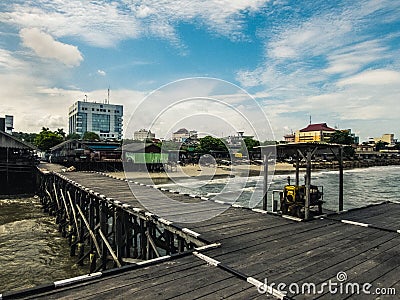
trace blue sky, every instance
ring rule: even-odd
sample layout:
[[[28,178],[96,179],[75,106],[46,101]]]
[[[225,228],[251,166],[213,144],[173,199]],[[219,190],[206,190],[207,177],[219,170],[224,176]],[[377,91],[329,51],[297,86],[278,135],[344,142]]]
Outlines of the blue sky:
[[[400,54],[400,2],[388,0],[377,1],[361,0],[348,1],[222,0],[194,1],[139,1],[127,0],[111,1],[47,0],[25,1],[12,0],[0,2],[0,115],[11,114],[15,115],[15,130],[33,132],[45,126],[55,129],[62,126],[67,131],[67,114],[69,105],[87,95],[91,101],[101,101],[107,97],[107,88],[111,87],[111,102],[125,105],[125,118],[126,126],[140,101],[153,90],[172,81],[190,77],[210,77],[225,80],[241,87],[254,97],[259,106],[246,105],[246,99],[234,100],[236,108],[246,110],[246,115],[251,119],[251,112],[261,108],[267,115],[276,139],[280,139],[282,135],[306,126],[311,114],[313,122],[327,122],[331,127],[350,128],[363,139],[392,132],[399,138]],[[184,126],[206,132],[200,121],[176,122],[171,114],[169,121],[171,130]],[[233,133],[228,130],[249,129],[239,121],[229,129],[216,128],[216,132]],[[162,109],[164,100],[156,97],[154,106],[147,109]],[[196,112],[189,102],[183,109],[187,115]],[[143,119],[143,123],[134,123],[140,127],[148,127],[151,121]],[[211,96],[208,89],[204,87],[204,95]],[[180,84],[179,89],[191,88]]]

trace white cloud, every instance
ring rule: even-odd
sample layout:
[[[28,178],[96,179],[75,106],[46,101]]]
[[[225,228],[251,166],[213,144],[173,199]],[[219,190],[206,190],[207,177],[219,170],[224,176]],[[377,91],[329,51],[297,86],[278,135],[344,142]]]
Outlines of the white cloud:
[[[139,27],[134,17],[119,9],[116,2],[110,3],[103,1],[82,2],[78,0],[62,1],[39,0],[34,3],[15,4],[6,12],[0,13],[0,18],[6,23],[20,27],[27,28],[38,27],[48,33],[57,38],[64,37],[77,37],[91,44],[106,47],[113,47],[117,41],[138,36]]]
[[[387,53],[388,49],[387,47],[381,45],[384,41],[374,40],[365,41],[348,46],[343,47],[335,51],[327,56],[329,63],[329,67],[325,69],[325,72],[332,74],[336,74],[341,73],[347,74],[355,72],[359,70],[369,63],[376,62],[384,59],[390,57]]]
[[[400,72],[389,70],[385,70],[382,69],[378,70],[369,70],[348,78],[343,79],[338,82],[338,86],[354,85],[358,85],[377,86],[383,85],[400,84]]]
[[[97,70],[97,74],[101,76],[106,76],[106,72],[103,70],[99,70],[101,69]]]
[[[104,0],[85,2],[78,0],[63,1],[45,0],[38,0],[34,2],[26,2],[22,4],[10,4],[8,11],[0,13],[0,18],[5,23],[25,28],[37,27],[40,23],[40,28],[57,38],[64,37],[78,37],[91,44],[103,47],[114,47],[117,42],[127,39],[150,35],[168,39],[173,43],[178,45],[180,43],[175,28],[179,22],[202,22],[207,28],[221,35],[236,39],[242,35],[243,21],[245,14],[256,11],[265,6],[268,0],[241,0],[236,1],[220,0],[198,1],[168,0],[164,1],[150,0],[140,3],[127,0],[109,2]]]
[[[267,121],[263,111],[250,96],[238,87],[225,81],[208,78],[192,78],[192,79],[177,81],[163,87],[149,95],[136,109],[130,119],[129,125],[124,132],[132,137],[134,131],[140,128],[148,128],[155,132],[162,137],[167,137],[173,131],[183,127],[190,129],[195,129],[201,132],[218,136],[232,134],[243,129],[247,134],[255,134],[264,139],[272,134],[267,125]]]
[[[45,58],[49,58],[57,60],[68,66],[78,66],[83,59],[81,54],[77,47],[67,44],[62,43],[53,39],[53,37],[48,34],[43,32],[36,28],[25,28],[20,30],[20,36],[22,40],[24,46],[30,48],[40,57]]]
[[[19,58],[14,57],[10,51],[4,49],[0,49],[0,66],[3,70],[7,70],[7,71],[19,69],[25,66],[26,64],[23,60],[17,59]]]
[[[32,132],[38,132],[44,126],[54,130],[58,128],[64,128],[64,131],[68,132],[68,109],[75,101],[84,99],[84,95],[87,94],[89,101],[95,101],[100,102],[107,97],[107,90],[82,91],[78,90],[57,88],[50,88],[42,85],[32,76],[9,76],[0,74],[0,80],[4,86],[0,91],[0,98],[7,101],[0,101],[0,115],[9,114],[14,115],[14,123],[15,131]],[[111,103],[124,105],[124,125],[125,127],[134,108],[140,100],[144,97],[145,93],[139,91],[129,90],[111,90],[110,104]]]

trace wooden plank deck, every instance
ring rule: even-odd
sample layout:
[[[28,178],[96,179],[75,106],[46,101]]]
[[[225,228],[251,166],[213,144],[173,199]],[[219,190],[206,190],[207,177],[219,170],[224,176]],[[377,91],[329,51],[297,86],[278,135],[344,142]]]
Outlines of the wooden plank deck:
[[[81,299],[181,299],[193,299],[203,297],[210,299],[223,298],[242,291],[246,291],[248,295],[257,296],[257,290],[247,291],[248,284],[233,275],[214,267],[208,265],[193,256],[189,256],[174,261],[166,262],[129,272],[109,277],[105,279],[99,279],[69,287],[64,288],[52,293],[47,293],[40,295],[35,295],[34,299],[39,299],[42,297],[46,299],[76,299],[77,295]]]
[[[347,212],[344,214],[335,215],[329,217],[336,220],[357,222],[362,224],[367,224],[371,227],[374,227],[389,231],[400,232],[400,205],[396,203],[385,203],[380,205],[376,205],[364,208],[361,210],[358,209]]]
[[[260,213],[247,209],[230,207],[214,218],[196,223],[175,223],[196,232],[207,241],[221,243],[221,247],[200,252],[219,265],[205,261],[197,256],[191,255],[115,275],[107,276],[32,296],[36,299],[74,299],[78,297],[85,299],[131,298],[142,299],[273,299],[271,295],[258,293],[256,285],[247,282],[250,276],[262,284],[266,278],[269,284],[274,283],[294,284],[312,283],[318,286],[329,281],[339,283],[336,276],[340,272],[345,272],[349,283],[370,283],[372,293],[376,287],[395,288],[400,294],[400,230],[400,204],[386,203],[306,222],[298,222],[273,215]],[[70,172],[63,175],[99,193],[136,207],[143,207],[132,194],[127,182],[93,173]],[[376,299],[377,295],[332,294],[325,288],[324,293],[308,294],[288,291],[288,296],[295,299]],[[208,203],[210,211],[216,211],[224,205],[182,195],[169,193],[177,201],[183,203]],[[138,193],[145,195],[152,188],[136,185]],[[183,219],[188,220],[196,211],[189,211]],[[378,299],[395,299],[399,296],[382,296]],[[179,211],[179,204],[172,208]],[[365,226],[361,224],[371,224],[374,226]]]

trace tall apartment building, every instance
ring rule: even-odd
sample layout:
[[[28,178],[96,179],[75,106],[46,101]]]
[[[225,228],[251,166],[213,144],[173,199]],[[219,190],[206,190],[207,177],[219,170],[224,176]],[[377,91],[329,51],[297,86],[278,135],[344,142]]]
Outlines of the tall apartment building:
[[[76,133],[82,136],[86,131],[93,132],[99,135],[100,139],[122,139],[122,126],[123,106],[121,105],[91,102],[81,101],[76,101],[69,109],[69,134]]]

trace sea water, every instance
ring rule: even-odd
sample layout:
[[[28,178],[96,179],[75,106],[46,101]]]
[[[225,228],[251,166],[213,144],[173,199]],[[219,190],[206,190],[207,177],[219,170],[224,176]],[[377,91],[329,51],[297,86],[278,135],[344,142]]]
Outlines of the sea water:
[[[68,244],[66,239],[58,232],[54,217],[50,217],[42,211],[41,204],[37,198],[19,198],[14,199],[0,199],[0,294],[6,291],[18,290],[35,286],[45,283],[50,283],[57,280],[73,277],[87,273],[88,268],[78,267],[74,266],[76,258],[70,258]]]
[[[344,170],[344,209],[360,207],[370,204],[380,203],[386,201],[400,201],[399,197],[400,193],[400,166],[380,166],[376,167]],[[262,207],[263,183],[263,179],[260,175],[251,177],[219,178],[203,182],[201,186],[197,185],[194,189],[183,180],[177,180],[158,186],[184,192],[212,198],[220,193],[225,193],[242,191],[241,195],[236,199],[236,203],[247,207]],[[339,171],[314,171],[312,175],[311,183],[318,186],[323,192],[324,208],[332,210],[338,210],[339,180]],[[273,193],[278,199],[278,192],[283,190],[283,188],[287,183],[287,177],[291,177],[291,184],[295,183],[295,175],[294,174],[275,175],[271,177],[271,182],[268,189],[268,207],[270,207]],[[304,173],[300,172],[300,184],[304,184]]]

